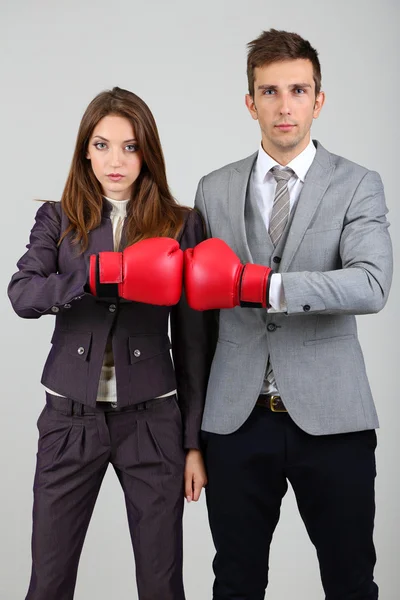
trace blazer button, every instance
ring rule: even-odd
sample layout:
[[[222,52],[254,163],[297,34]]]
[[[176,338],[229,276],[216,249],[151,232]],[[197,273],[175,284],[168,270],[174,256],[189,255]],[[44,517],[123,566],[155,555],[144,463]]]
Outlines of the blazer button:
[[[275,331],[277,327],[276,324],[272,323],[269,323],[267,326],[267,330],[271,332]]]
[[[115,304],[111,304],[109,307],[109,311],[111,312],[115,312],[116,308],[116,305]]]
[[[85,351],[84,347],[79,347],[77,351],[77,352],[79,355],[83,355]]]
[[[71,308],[71,304],[67,303],[65,305],[64,303],[64,308],[67,309]]]
[[[135,349],[133,353],[135,357],[140,357],[141,355],[141,353],[139,349]]]
[[[55,313],[59,312],[59,310],[60,310],[58,306],[53,306],[51,309],[52,312]]]
[[[281,261],[281,257],[275,256],[273,258],[273,262],[276,263],[280,263]]]
[[[310,309],[311,308],[310,305],[307,304],[303,306],[303,311],[308,312]]]

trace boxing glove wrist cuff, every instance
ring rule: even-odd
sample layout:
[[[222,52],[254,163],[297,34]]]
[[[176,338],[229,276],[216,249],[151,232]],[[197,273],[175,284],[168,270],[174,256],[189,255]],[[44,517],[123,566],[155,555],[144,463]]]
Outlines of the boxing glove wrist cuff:
[[[104,251],[99,253],[99,278],[101,284],[117,284],[123,282],[123,254],[120,252],[108,252]]]
[[[249,263],[244,266],[240,284],[240,307],[269,308],[269,291],[271,278],[273,271],[268,267]]]
[[[89,282],[90,292],[95,296],[103,298],[118,298],[119,294],[119,288],[118,283],[102,283],[100,280],[100,258],[99,254],[90,256],[89,271]]]

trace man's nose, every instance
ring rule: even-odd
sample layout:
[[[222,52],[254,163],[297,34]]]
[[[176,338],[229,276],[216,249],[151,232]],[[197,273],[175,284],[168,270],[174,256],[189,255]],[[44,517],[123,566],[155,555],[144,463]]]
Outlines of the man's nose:
[[[291,114],[291,109],[289,95],[287,94],[283,94],[281,98],[280,113],[283,115],[287,115]]]

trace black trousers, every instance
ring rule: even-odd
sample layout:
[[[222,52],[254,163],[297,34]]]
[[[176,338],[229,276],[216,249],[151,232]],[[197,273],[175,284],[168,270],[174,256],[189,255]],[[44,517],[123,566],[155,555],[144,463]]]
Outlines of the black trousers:
[[[281,501],[286,492],[289,481],[293,487],[300,513],[317,552],[326,600],[377,600],[379,591],[373,580],[373,571],[376,559],[372,536],[375,510],[374,496],[376,435],[374,430],[325,436],[311,436],[297,427],[287,413],[274,413],[267,408],[256,406],[249,418],[240,429],[229,435],[222,435],[203,432],[204,453],[208,472],[208,484],[206,490],[209,519],[216,552],[213,564],[215,578],[213,600],[263,600],[268,581],[268,564],[270,544],[279,518]]]
[[[32,551],[32,574],[26,600],[73,600],[79,560],[87,529],[101,484],[109,463],[113,465],[124,492],[130,532],[135,556],[137,585],[140,600],[185,600],[182,579],[182,544],[183,478],[185,454],[183,449],[181,415],[174,396],[153,400],[138,406],[120,409],[99,403],[96,410],[70,400],[47,394],[47,404],[38,420],[39,438],[34,493]]]

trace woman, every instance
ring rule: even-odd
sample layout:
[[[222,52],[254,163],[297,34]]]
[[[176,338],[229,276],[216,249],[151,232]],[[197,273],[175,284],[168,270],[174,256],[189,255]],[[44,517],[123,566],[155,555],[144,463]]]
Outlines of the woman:
[[[87,108],[80,125],[71,168],[60,203],[46,202],[39,208],[25,255],[20,259],[8,290],[15,312],[23,318],[37,318],[48,313],[56,317],[51,349],[41,378],[46,390],[46,404],[38,420],[39,437],[34,492],[32,552],[33,564],[27,600],[69,600],[73,598],[79,558],[99,489],[109,463],[113,465],[123,489],[135,558],[139,600],[184,600],[182,577],[182,514],[184,493],[188,501],[197,500],[206,479],[198,438],[210,360],[207,314],[191,310],[177,288],[172,295],[180,302],[171,307],[162,304],[172,304],[169,285],[158,283],[169,274],[167,262],[172,256],[171,280],[176,287],[182,280],[179,253],[203,240],[203,226],[198,213],[178,205],[168,190],[163,156],[155,121],[147,105],[131,92],[117,88],[99,94]],[[124,266],[124,282],[104,282],[116,257]],[[168,328],[169,315],[174,368],[171,361]],[[160,237],[168,252],[156,245]]]

